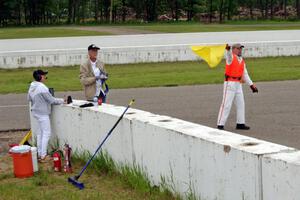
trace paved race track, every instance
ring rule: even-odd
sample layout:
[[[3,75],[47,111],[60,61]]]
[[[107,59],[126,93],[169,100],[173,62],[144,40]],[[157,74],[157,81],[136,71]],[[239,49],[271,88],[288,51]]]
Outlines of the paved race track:
[[[230,44],[240,42],[244,44],[261,42],[262,43],[282,42],[293,41],[300,41],[300,30],[278,30],[276,31],[246,31],[224,32],[185,33],[151,34],[126,35],[106,36],[67,37],[51,38],[14,39],[0,40],[0,53],[16,52],[24,52],[52,50],[85,50],[89,44],[94,43],[102,48],[112,48],[140,46],[147,46],[149,47],[159,45],[178,45],[217,44],[224,44],[225,42]]]
[[[300,148],[300,80],[296,81],[261,82],[257,84],[259,90],[259,94],[252,94],[248,86],[244,85],[244,92],[246,104],[246,120],[248,125],[252,127],[250,131],[235,131],[235,108],[233,107],[225,128],[230,131],[293,147]],[[144,110],[159,114],[166,115],[205,125],[212,127],[216,126],[217,115],[222,98],[222,84],[216,85],[207,85],[191,86],[169,87],[126,89],[119,89],[111,90],[109,97],[109,103],[120,105],[126,105],[131,98],[136,98],[135,108]],[[9,94],[7,95],[0,95],[0,130],[29,128],[28,109],[26,105],[26,94]],[[83,92],[67,92],[66,94],[78,99],[83,99]],[[56,93],[57,97],[61,97],[64,93]]]

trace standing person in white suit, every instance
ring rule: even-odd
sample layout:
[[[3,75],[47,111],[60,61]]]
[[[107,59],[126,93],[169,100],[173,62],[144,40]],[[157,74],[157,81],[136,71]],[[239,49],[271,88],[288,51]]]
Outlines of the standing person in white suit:
[[[249,85],[254,94],[259,92],[257,88],[250,78],[247,71],[245,62],[242,56],[242,50],[244,46],[240,44],[233,44],[230,52],[230,46],[226,45],[226,58],[225,77],[223,93],[223,99],[220,107],[217,124],[217,129],[223,130],[228,117],[230,112],[233,101],[234,101],[236,106],[237,112],[236,129],[248,130],[251,128],[245,125],[245,108],[244,97],[242,87],[242,83],[244,82]]]
[[[40,70],[34,70],[33,75],[34,80],[31,84],[28,93],[28,101],[31,102],[31,110],[33,117],[37,120],[38,128],[36,133],[37,137],[37,145],[39,161],[44,162],[47,156],[47,149],[49,138],[50,140],[51,132],[50,120],[49,116],[51,113],[51,105],[54,104],[56,105],[64,103],[64,100],[60,99],[54,98],[49,91],[48,87],[44,83],[47,78],[46,76],[47,72]]]

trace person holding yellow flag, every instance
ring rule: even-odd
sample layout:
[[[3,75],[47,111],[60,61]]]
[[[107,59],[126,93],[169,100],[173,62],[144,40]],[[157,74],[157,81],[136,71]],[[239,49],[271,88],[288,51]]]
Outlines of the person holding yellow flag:
[[[223,130],[228,117],[230,112],[233,101],[235,102],[237,113],[236,129],[248,130],[251,128],[245,124],[245,108],[244,97],[242,87],[242,83],[244,82],[248,84],[253,92],[259,93],[257,88],[250,78],[247,71],[245,62],[242,56],[242,50],[244,46],[240,44],[233,44],[230,52],[231,47],[227,44],[225,48],[227,50],[226,53],[225,79],[224,84],[223,95],[223,99],[220,108],[218,116],[217,127],[218,129]]]

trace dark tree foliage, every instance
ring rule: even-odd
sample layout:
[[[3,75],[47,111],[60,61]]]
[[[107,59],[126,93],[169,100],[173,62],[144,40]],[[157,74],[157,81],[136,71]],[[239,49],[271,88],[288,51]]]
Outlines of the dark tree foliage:
[[[190,21],[220,22],[220,23],[231,20],[252,19],[300,19],[300,0],[0,0],[0,27],[22,25],[41,25],[65,23],[75,24],[76,23],[99,23],[136,21],[141,22],[168,21],[177,21],[181,20]]]

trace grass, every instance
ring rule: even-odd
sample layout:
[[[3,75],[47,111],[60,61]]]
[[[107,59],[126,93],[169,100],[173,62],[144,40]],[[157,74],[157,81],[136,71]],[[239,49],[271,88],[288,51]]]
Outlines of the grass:
[[[197,32],[215,32],[238,31],[251,31],[274,30],[300,30],[300,22],[288,22],[264,21],[260,22],[254,21],[237,21],[235,22],[229,22],[225,24],[215,24],[217,23],[210,24],[206,24],[193,22],[187,23],[155,23],[144,25],[128,26],[133,29],[153,31],[159,32],[170,33],[174,33]]]
[[[222,83],[224,74],[224,63],[221,63],[218,67],[211,69],[203,62],[193,61],[195,62],[178,62],[156,63],[117,65],[107,65],[106,68],[109,74],[109,78],[108,83],[111,88],[125,88],[148,87],[167,86],[186,85],[213,84]],[[271,81],[292,80],[296,80],[300,79],[300,57],[270,57],[268,58],[258,58],[246,59],[247,67],[249,73],[253,81]],[[32,71],[37,68],[21,68],[19,69],[0,69],[0,85],[4,86],[0,88],[0,94],[15,93],[26,93],[28,89],[29,85],[32,80]],[[57,91],[77,91],[82,90],[79,80],[79,66],[73,66],[71,67],[53,67],[45,68],[49,71],[48,78],[46,83],[48,87],[53,87]]]
[[[81,30],[77,30],[68,28],[60,27],[62,28],[40,27],[33,27],[31,28],[0,28],[0,39],[8,39],[29,38],[37,38],[58,37],[62,37],[83,36],[92,36],[107,35],[111,35],[110,33],[104,32],[95,31]]]
[[[0,199],[12,200],[17,199],[29,199],[33,200],[38,199],[62,199],[79,200],[83,199],[116,200],[122,199],[123,200],[145,199],[154,200],[179,200],[179,197],[174,197],[170,192],[165,190],[161,191],[158,187],[154,187],[150,186],[150,182],[142,172],[128,167],[122,167],[121,173],[117,169],[116,165],[107,154],[99,154],[92,162],[80,179],[85,185],[85,190],[79,190],[75,187],[67,182],[67,178],[76,174],[66,174],[62,172],[53,172],[52,163],[39,165],[40,171],[32,177],[25,179],[18,179],[13,177],[12,173],[1,174],[0,179],[1,182],[0,187]],[[81,154],[83,155],[73,157],[73,168],[74,172],[78,173],[89,157],[89,154]]]
[[[146,199],[152,199],[156,196],[164,198],[161,199],[180,199],[179,196],[174,197],[168,187],[162,186],[161,187],[157,186],[153,186],[147,176],[139,166],[130,167],[126,165],[118,166],[107,153],[100,152],[91,163],[91,168],[96,171],[100,174],[105,174],[109,176],[113,176],[117,175],[120,179],[122,183],[128,186],[138,192],[142,194],[148,194],[152,196]],[[90,153],[85,153],[77,156],[77,160],[85,163],[90,157]]]
[[[263,20],[259,21],[253,20],[245,20],[243,21],[233,21],[227,22],[223,24],[214,23],[210,24],[206,24],[197,22],[172,22],[148,23],[134,23],[116,24],[110,25],[106,24],[98,25],[100,24],[88,25],[74,25],[70,26],[66,25],[49,27],[42,27],[0,28],[0,39],[32,38],[59,37],[84,36],[109,35],[115,34],[109,31],[110,27],[122,29],[146,30],[150,31],[166,33],[202,32],[244,31],[274,30],[300,30],[300,21],[293,22],[289,21]],[[90,27],[99,27],[99,30],[77,30],[81,27],[83,29]]]

